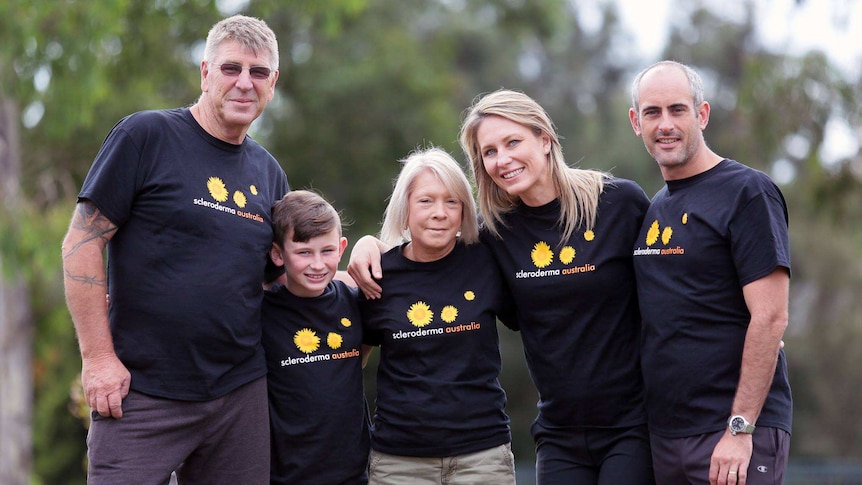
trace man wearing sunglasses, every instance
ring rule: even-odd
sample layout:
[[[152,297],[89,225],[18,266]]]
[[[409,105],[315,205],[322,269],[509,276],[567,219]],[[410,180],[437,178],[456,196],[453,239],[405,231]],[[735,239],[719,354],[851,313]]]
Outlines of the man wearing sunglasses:
[[[269,484],[269,431],[264,359],[261,351],[259,318],[265,257],[272,240],[270,207],[288,191],[287,177],[275,159],[246,133],[273,97],[278,74],[278,49],[275,34],[262,20],[236,15],[219,22],[210,30],[200,68],[202,95],[191,108],[139,112],[122,119],[107,136],[83,184],[63,249],[66,296],[79,341],[82,358],[82,381],[92,420],[88,437],[88,484],[165,484],[175,469],[180,483],[235,484]]]

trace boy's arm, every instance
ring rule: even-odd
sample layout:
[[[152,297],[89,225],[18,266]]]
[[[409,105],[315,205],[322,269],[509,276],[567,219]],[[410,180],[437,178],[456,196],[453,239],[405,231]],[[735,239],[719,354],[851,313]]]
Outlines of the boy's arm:
[[[358,288],[352,277],[346,272],[340,270],[336,272],[334,279],[342,282],[353,288]],[[365,344],[361,344],[361,348],[360,350],[362,362],[361,363],[363,370],[366,366],[370,355],[375,346]],[[358,294],[356,298],[362,298]]]

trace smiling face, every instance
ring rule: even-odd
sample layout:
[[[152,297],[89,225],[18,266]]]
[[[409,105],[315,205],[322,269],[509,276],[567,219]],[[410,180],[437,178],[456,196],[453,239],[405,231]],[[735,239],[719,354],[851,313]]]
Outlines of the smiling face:
[[[705,144],[703,132],[709,121],[709,104],[705,102],[695,107],[690,85],[683,71],[672,67],[655,68],[644,76],[639,85],[639,113],[630,108],[630,121],[636,134],[641,137],[647,150],[658,164],[666,180],[680,179],[699,173],[704,169],[709,152]]]
[[[218,46],[211,64],[204,60],[201,64],[201,87],[204,94],[200,101],[203,127],[211,134],[222,140],[237,144],[242,143],[246,133],[253,121],[259,117],[268,103],[274,97],[274,89],[279,73],[274,69],[267,79],[258,79],[251,77],[248,67],[257,66],[271,67],[271,60],[263,53],[256,54],[235,41],[227,40]],[[225,63],[234,63],[243,66],[242,73],[234,76],[224,74],[218,66]]]
[[[496,185],[512,196],[518,197],[526,204],[532,206],[544,205],[557,197],[556,189],[552,181],[548,157],[551,147],[550,137],[543,133],[537,134],[526,126],[496,115],[491,115],[482,120],[476,132],[476,140],[479,147],[485,171]]]
[[[279,266],[284,265],[286,276],[286,287],[292,294],[302,297],[315,297],[321,295],[336,273],[342,255],[347,245],[347,238],[341,237],[339,227],[328,232],[311,238],[305,242],[292,241],[293,231],[286,237],[282,247],[273,243],[270,255],[274,263]]]
[[[407,225],[412,239],[408,249],[413,253],[407,257],[416,261],[434,261],[443,257],[453,249],[457,240],[457,234],[460,229],[463,215],[463,205],[432,172],[426,170],[414,179],[408,199]]]

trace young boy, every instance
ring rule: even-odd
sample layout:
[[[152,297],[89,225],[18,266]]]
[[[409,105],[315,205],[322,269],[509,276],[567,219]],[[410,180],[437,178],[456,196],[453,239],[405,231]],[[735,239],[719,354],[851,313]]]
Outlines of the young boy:
[[[262,344],[265,350],[268,372],[268,391],[271,426],[271,483],[367,484],[367,465],[370,442],[367,408],[363,390],[361,350],[362,332],[357,301],[357,290],[333,279],[348,241],[342,235],[339,215],[327,201],[313,192],[298,190],[290,192],[274,205],[272,212],[274,235],[270,256],[275,265],[284,267],[286,273],[280,282],[265,292],[262,314]]]

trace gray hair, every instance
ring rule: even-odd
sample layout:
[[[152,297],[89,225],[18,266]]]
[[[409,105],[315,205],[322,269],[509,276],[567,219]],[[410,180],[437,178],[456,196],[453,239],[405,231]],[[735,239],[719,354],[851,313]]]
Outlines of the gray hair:
[[[234,15],[219,22],[212,27],[208,34],[204,54],[204,60],[208,63],[213,63],[216,49],[225,41],[234,41],[258,55],[263,54],[270,58],[270,67],[278,71],[279,61],[278,45],[275,34],[262,19],[239,15]]]
[[[380,240],[391,246],[412,240],[407,226],[409,211],[409,198],[417,178],[425,172],[429,172],[436,176],[454,198],[462,203],[460,238],[466,245],[478,242],[478,222],[475,202],[469,182],[462,169],[452,156],[440,148],[432,147],[427,149],[415,151],[401,161],[403,165],[386,209],[380,235]]]

